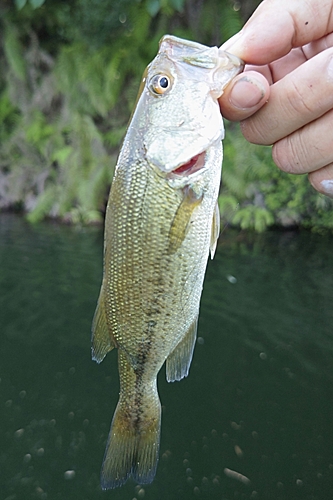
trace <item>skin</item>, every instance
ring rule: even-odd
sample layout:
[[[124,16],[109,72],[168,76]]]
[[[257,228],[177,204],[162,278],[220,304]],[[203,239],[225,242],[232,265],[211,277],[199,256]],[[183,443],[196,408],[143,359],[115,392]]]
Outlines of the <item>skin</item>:
[[[225,43],[222,48],[244,60],[246,64],[245,72],[235,77],[219,101],[223,116],[232,121],[240,121],[244,137],[254,144],[273,145],[272,154],[274,162],[283,171],[295,174],[307,174],[312,185],[316,190],[333,198],[333,40],[333,0],[264,0],[241,31]]]

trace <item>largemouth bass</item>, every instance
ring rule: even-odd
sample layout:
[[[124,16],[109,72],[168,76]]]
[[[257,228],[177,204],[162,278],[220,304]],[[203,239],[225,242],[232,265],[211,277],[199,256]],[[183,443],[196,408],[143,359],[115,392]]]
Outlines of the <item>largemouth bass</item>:
[[[224,127],[217,100],[230,80],[243,68],[239,59],[220,50],[170,36],[164,36],[160,43],[158,54],[145,71],[136,106],[121,149],[109,197],[105,223],[104,274],[92,330],[92,357],[99,363],[112,348],[118,348],[120,387],[119,401],[112,422],[101,474],[102,489],[114,488],[123,484],[131,474],[139,484],[152,482],[156,471],[160,439],[161,407],[157,389],[157,375],[165,361],[167,381],[180,380],[188,375],[195,343],[200,300],[209,250],[213,258],[219,231],[219,217],[217,202],[220,181]]]

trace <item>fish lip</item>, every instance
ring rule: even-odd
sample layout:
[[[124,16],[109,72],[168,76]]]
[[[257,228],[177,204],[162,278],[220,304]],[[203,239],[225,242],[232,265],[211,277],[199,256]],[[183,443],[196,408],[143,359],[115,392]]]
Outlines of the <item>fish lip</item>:
[[[206,156],[207,150],[204,150],[191,158],[191,159],[179,165],[171,171],[168,175],[169,178],[181,178],[190,176],[200,171],[205,168]]]

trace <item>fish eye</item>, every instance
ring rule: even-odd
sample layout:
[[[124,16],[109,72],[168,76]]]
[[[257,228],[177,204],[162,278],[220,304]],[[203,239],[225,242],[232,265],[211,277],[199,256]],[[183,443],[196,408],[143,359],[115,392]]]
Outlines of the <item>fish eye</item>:
[[[151,80],[149,86],[153,93],[160,95],[166,93],[171,87],[171,82],[170,78],[166,75],[162,74],[158,74],[160,75],[155,75]]]

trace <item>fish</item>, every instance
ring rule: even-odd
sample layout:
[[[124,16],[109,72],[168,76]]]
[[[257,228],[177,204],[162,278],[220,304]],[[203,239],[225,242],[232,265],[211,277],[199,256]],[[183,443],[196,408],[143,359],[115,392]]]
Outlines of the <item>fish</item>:
[[[158,53],[144,73],[137,101],[119,155],[110,191],[105,221],[104,260],[102,284],[92,326],[92,357],[99,364],[110,350],[117,349],[120,386],[119,400],[112,421],[101,472],[101,489],[111,489],[123,485],[130,476],[139,484],[151,483],[154,478],[158,461],[161,421],[161,405],[157,388],[157,375],[165,362],[168,382],[179,381],[188,375],[196,340],[200,300],[208,257],[213,258],[219,233],[219,214],[217,202],[221,173],[224,127],[217,99],[221,96],[225,87],[244,66],[240,59],[219,49],[166,34],[160,41]]]

